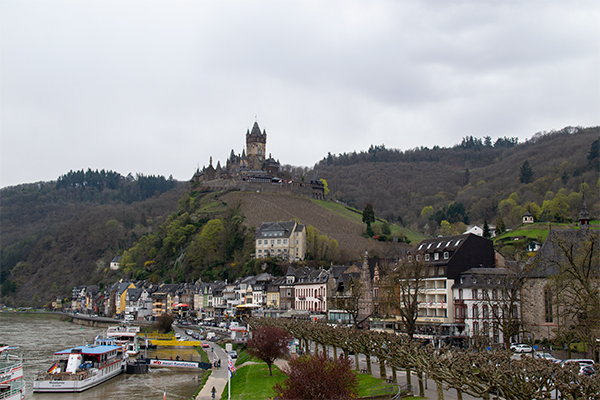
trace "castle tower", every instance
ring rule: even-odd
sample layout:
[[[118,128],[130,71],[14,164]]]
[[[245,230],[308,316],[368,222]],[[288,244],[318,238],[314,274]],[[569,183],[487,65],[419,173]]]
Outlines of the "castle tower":
[[[261,133],[257,122],[255,122],[251,132],[247,131],[246,136],[246,153],[248,160],[248,168],[252,170],[260,170],[265,159],[266,151],[266,143],[267,135],[265,130]]]

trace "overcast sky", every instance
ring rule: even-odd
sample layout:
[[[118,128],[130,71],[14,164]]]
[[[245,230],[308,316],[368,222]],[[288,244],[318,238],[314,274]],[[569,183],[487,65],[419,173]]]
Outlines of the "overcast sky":
[[[521,142],[538,132],[572,126],[600,125],[600,2],[596,1],[198,1],[111,1],[1,0],[0,11],[0,187],[55,179],[71,170],[104,169],[126,174],[171,175],[178,180],[189,180],[198,166],[208,165],[210,155],[223,164],[233,150],[238,155],[245,147],[245,133],[256,120],[267,133],[267,152],[284,164],[310,167],[328,154],[367,150],[372,143],[405,150],[422,146],[454,146],[465,136],[518,137]]]

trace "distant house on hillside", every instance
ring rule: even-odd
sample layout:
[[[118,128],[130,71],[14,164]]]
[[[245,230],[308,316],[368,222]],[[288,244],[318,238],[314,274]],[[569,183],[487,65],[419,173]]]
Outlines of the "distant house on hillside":
[[[534,223],[534,217],[531,213],[527,212],[522,216],[522,223],[525,224],[530,224]]]
[[[113,270],[118,270],[120,267],[120,263],[122,259],[122,256],[118,255],[113,258],[113,259],[110,263],[110,269]]]
[[[462,234],[470,234],[470,233],[478,236],[483,237],[483,233],[484,231],[483,226],[475,225],[469,225],[468,227],[467,225],[467,230]],[[495,225],[489,225],[488,228],[491,236],[489,237],[494,237],[496,236],[495,231]]]

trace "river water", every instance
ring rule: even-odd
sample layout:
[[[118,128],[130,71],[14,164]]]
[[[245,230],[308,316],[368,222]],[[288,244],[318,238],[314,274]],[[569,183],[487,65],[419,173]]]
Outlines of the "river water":
[[[54,352],[83,344],[92,343],[98,334],[105,335],[106,328],[87,327],[63,321],[54,316],[46,316],[38,314],[22,314],[0,313],[0,343],[20,347],[10,354],[23,355],[23,366],[26,383],[26,398],[37,400],[78,400],[135,399],[162,400],[165,390],[167,399],[190,399],[199,387],[199,381],[202,375],[202,371],[161,368],[152,368],[148,374],[132,375],[122,374],[100,385],[81,393],[74,394],[56,393],[32,393],[32,382],[37,373],[47,370],[51,366]],[[200,361],[200,357],[194,348],[168,349],[148,350],[147,357],[169,358],[179,356],[186,360]]]

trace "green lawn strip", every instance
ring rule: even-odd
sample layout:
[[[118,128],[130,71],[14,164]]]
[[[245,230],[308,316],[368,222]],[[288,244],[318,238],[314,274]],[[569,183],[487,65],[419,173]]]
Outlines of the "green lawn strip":
[[[358,394],[359,398],[362,397],[370,397],[372,388],[377,387],[384,386],[388,386],[391,384],[386,383],[385,380],[380,379],[368,374],[358,373],[359,383],[358,390],[359,390]]]
[[[255,364],[250,364],[237,369],[237,373],[231,379],[231,398],[234,399],[240,398],[245,399],[263,399],[276,396],[272,388],[275,384],[286,379],[286,375],[273,364],[273,376],[269,376],[269,370],[265,363],[261,363]],[[389,385],[384,380],[376,378],[370,375],[358,373],[359,383],[359,397],[367,397],[371,396],[371,388]],[[227,399],[228,395],[227,384],[221,396],[221,399]]]
[[[348,209],[346,206],[328,201],[312,199],[310,200],[318,204],[322,207],[343,217],[353,222],[358,224],[362,224],[362,212],[357,210],[352,209]]]
[[[276,383],[285,379],[286,375],[275,366],[272,366],[273,376],[269,376],[269,369],[265,363],[258,364],[250,364],[237,369],[236,373],[231,379],[231,399],[264,399],[274,397],[275,394],[272,388]],[[228,389],[226,385],[220,399],[228,399]]]

